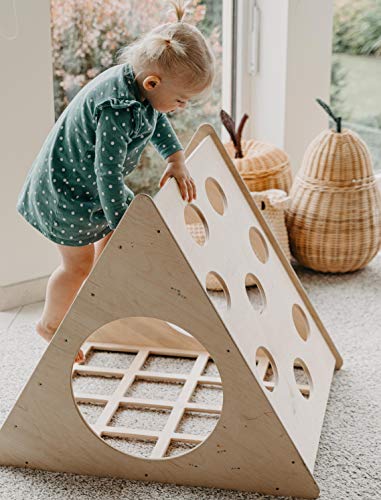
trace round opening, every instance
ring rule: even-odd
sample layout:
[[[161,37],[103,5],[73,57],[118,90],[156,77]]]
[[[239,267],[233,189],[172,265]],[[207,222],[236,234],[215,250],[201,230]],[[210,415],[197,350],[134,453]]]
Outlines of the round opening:
[[[206,289],[209,296],[218,310],[224,311],[230,308],[231,302],[229,290],[224,280],[218,273],[212,271],[207,273],[206,280]]]
[[[295,359],[293,368],[295,380],[298,388],[300,392],[305,399],[309,399],[312,389],[312,380],[308,369],[305,363],[299,358]]]
[[[266,304],[266,299],[264,291],[262,286],[260,282],[256,276],[252,273],[248,273],[245,278],[245,287],[247,295],[252,306],[258,313],[262,313],[265,308]]]
[[[261,263],[266,263],[268,259],[269,255],[268,247],[264,238],[261,232],[255,227],[251,227],[249,231],[250,244],[256,256]]]
[[[206,193],[209,201],[213,208],[218,214],[223,215],[226,209],[227,203],[226,197],[219,183],[213,178],[210,177],[206,179],[205,184]]]
[[[267,390],[271,392],[273,391],[278,381],[278,374],[276,365],[273,358],[267,349],[263,347],[258,347],[256,354],[256,370],[260,379]]]
[[[214,361],[199,342],[190,333],[176,325],[155,318],[145,317],[128,317],[106,324],[92,334],[82,346],[85,357],[84,364],[74,364],[72,375],[72,393],[81,417],[97,436],[110,446],[136,458],[167,459],[189,452],[204,442],[214,429],[222,412],[223,392],[220,374]],[[197,383],[188,383],[196,379]]]
[[[201,246],[204,245],[208,238],[209,234],[208,226],[205,218],[199,208],[192,204],[187,204],[184,209],[184,218],[187,230],[190,235],[197,244]]]
[[[294,324],[298,333],[305,342],[309,336],[310,332],[310,328],[308,320],[303,310],[298,304],[294,304],[292,308],[292,313]]]

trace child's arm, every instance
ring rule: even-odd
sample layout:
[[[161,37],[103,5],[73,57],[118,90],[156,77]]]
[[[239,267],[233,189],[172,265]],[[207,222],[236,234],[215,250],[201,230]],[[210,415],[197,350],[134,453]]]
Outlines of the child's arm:
[[[183,148],[170,122],[167,117],[165,113],[159,113],[156,125],[155,130],[152,136],[151,141],[155,148],[164,159],[176,152],[183,149]]]
[[[110,107],[106,107],[101,110],[96,131],[95,158],[95,169],[96,179],[101,205],[110,228],[115,229],[123,215],[127,207],[134,197],[134,193],[124,184],[123,166],[128,150],[128,145],[130,141],[127,134],[127,128],[129,117],[124,109],[116,110]]]
[[[159,113],[155,131],[151,139],[154,146],[163,158],[167,160],[168,164],[159,182],[159,188],[164,185],[168,178],[175,177],[179,187],[183,200],[188,199],[188,203],[194,198],[196,198],[196,186],[185,165],[185,158],[183,148],[170,122],[165,113]]]
[[[163,174],[159,182],[160,189],[170,177],[175,177],[177,182],[183,199],[189,202],[196,198],[196,187],[195,183],[188,170],[185,164],[185,156],[183,151],[178,151],[167,158],[168,163],[166,169]]]

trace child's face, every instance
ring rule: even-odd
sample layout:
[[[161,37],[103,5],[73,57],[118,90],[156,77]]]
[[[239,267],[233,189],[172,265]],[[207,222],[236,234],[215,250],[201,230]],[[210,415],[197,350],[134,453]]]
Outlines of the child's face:
[[[183,82],[180,81],[159,76],[158,74],[146,76],[142,83],[142,93],[144,97],[148,99],[151,105],[160,112],[166,113],[185,108],[190,98],[198,94],[201,90],[198,92],[187,91]]]

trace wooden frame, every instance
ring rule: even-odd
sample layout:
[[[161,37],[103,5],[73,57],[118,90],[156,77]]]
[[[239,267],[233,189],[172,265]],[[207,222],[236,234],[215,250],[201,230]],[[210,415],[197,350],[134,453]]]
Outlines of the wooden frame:
[[[109,343],[88,342],[84,351],[85,356],[92,350],[97,350],[135,353],[136,355],[133,363],[125,369],[105,368],[86,366],[76,364],[72,374],[98,375],[109,377],[122,377],[121,381],[112,395],[98,395],[78,393],[74,393],[75,402],[99,404],[106,404],[105,408],[92,429],[100,436],[127,437],[144,440],[157,440],[150,458],[163,458],[170,442],[202,443],[206,437],[175,432],[184,412],[189,411],[220,415],[221,411],[220,406],[188,402],[198,384],[207,384],[221,386],[221,377],[202,376],[202,373],[210,358],[209,354],[205,351],[184,350],[159,347],[151,348],[144,346],[138,346]],[[171,410],[171,414],[163,431],[152,430],[144,431],[133,428],[112,427],[107,425],[121,404],[133,408],[151,408]],[[146,380],[166,382],[182,382],[184,386],[179,397],[176,401],[148,400],[144,398],[128,397],[123,396],[135,380]],[[169,356],[189,357],[195,360],[194,366],[189,374],[162,373],[141,370],[144,363],[150,354]]]
[[[257,491],[263,493],[316,498],[320,492],[312,474],[334,369],[341,366],[342,360],[296,275],[211,126],[202,125],[186,150],[187,165],[198,187],[198,198],[188,205],[181,197],[176,181],[171,178],[152,200],[148,195],[138,195],[132,202],[93,270],[81,289],[0,431],[0,463],[74,473]],[[181,402],[173,404],[168,424],[160,435],[154,457],[142,459],[121,452],[106,444],[97,434],[107,431],[108,420],[131,380],[138,373],[146,355],[160,350],[198,357],[195,366],[180,395]],[[104,399],[110,407],[94,429],[85,423],[75,403],[71,382],[74,357],[85,341],[89,345],[138,353],[129,375],[124,374],[124,385],[114,397]],[[162,458],[170,439],[176,437],[176,424],[182,411],[190,405],[188,399],[210,355],[220,372],[223,389],[223,404],[220,418],[214,430],[205,441],[188,452],[172,458]],[[213,272],[221,281],[228,300],[225,308],[218,308],[205,289],[207,272]],[[261,313],[254,308],[247,295],[244,276],[249,272],[256,277],[265,304]],[[192,211],[195,221],[206,223],[205,244],[199,246],[186,229],[193,217],[183,217],[184,210]],[[293,376],[294,365],[308,369],[309,388],[301,388]],[[263,359],[267,355],[275,377],[270,384],[263,381],[268,367]],[[249,238],[250,228],[254,228],[254,242]],[[207,406],[198,410],[210,411],[218,409]],[[189,435],[184,438],[191,443],[195,436]],[[76,365],[74,371],[86,370]]]

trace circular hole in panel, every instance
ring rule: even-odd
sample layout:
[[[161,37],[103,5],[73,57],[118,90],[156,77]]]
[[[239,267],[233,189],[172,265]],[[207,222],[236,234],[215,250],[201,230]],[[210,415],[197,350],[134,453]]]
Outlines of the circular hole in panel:
[[[269,255],[268,247],[266,242],[261,232],[255,227],[251,227],[249,231],[250,244],[255,254],[261,263],[266,263],[268,259]]]
[[[217,364],[206,352],[201,343],[187,331],[172,323],[149,317],[127,317],[105,324],[91,335],[81,347],[85,355],[85,362],[79,365],[74,363],[72,374],[72,394],[80,416],[93,432],[108,445],[124,453],[140,458],[167,459],[190,452],[205,441],[213,431],[219,419],[223,402],[223,389]],[[170,434],[177,434],[176,439],[171,440],[168,447],[161,432],[164,428],[179,397],[184,398],[184,386],[190,387],[185,399],[193,404],[192,410],[185,410],[180,422],[175,422]],[[195,387],[188,383],[196,361],[200,362],[200,355],[203,360],[203,368],[199,376],[216,377],[212,384],[198,383]],[[117,404],[110,412],[107,402],[117,391]],[[205,412],[205,405],[217,408],[217,411]],[[197,437],[189,443],[185,437],[190,434]]]
[[[230,294],[227,286],[224,280],[218,273],[212,271],[207,274],[205,287],[207,292],[217,309],[222,311],[230,308],[231,303]]]
[[[305,363],[299,358],[295,359],[293,368],[295,380],[298,388],[300,392],[304,398],[309,399],[312,389],[312,380],[308,369]]]
[[[253,307],[257,312],[262,313],[266,305],[266,297],[262,286],[260,282],[256,276],[251,273],[248,273],[245,278],[245,288],[250,302]]]
[[[208,238],[209,234],[208,225],[205,218],[199,208],[192,204],[187,204],[184,209],[184,218],[187,230],[190,235],[197,244],[201,246],[204,245]]]
[[[272,356],[267,349],[263,347],[258,347],[256,354],[256,369],[259,376],[262,382],[266,389],[272,392],[276,386],[278,381],[278,374],[276,365]]]
[[[307,318],[303,310],[298,304],[294,304],[292,308],[292,314],[294,323],[297,331],[301,338],[306,341],[310,333],[310,326]]]
[[[223,215],[226,209],[227,203],[226,197],[219,183],[213,178],[210,177],[206,179],[205,184],[206,193],[209,201],[214,209],[218,214]]]

